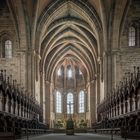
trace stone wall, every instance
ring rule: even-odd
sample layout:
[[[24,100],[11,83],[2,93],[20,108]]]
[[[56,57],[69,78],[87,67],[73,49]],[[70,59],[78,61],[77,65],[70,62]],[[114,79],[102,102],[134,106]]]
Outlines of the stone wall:
[[[117,83],[119,82],[124,75],[125,73],[133,71],[134,66],[140,66],[140,41],[139,43],[140,37],[140,1],[136,0],[134,0],[130,5],[123,27],[122,32],[120,38],[120,45],[118,51],[117,49],[116,62],[116,77]],[[133,25],[133,21],[135,23],[136,29],[136,45],[134,46],[130,46],[128,45],[129,39],[128,41],[129,33],[129,26]]]
[[[116,67],[117,71],[116,76],[117,84],[120,81],[125,74],[125,73],[132,72],[133,72],[134,68],[135,65],[136,67],[140,66],[140,48],[127,48],[127,49],[119,51],[119,52],[116,57],[116,65],[117,69]]]
[[[17,79],[17,83],[22,84],[20,85],[25,86],[25,68],[26,64],[25,59],[25,52],[22,52],[19,48],[19,43],[17,37],[15,26],[10,12],[8,7],[6,3],[6,1],[2,1],[0,5],[0,69],[4,69],[7,70],[7,75],[11,75],[12,73],[13,79]],[[2,49],[4,46],[3,39],[4,37],[12,41],[12,58],[3,58],[2,53]]]

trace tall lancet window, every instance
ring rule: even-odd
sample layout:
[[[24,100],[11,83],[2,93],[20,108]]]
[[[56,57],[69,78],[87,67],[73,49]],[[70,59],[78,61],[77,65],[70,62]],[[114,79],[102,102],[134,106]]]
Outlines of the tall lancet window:
[[[74,110],[74,101],[73,94],[72,93],[68,93],[67,96],[67,113],[69,114],[73,114]]]
[[[79,96],[79,113],[84,113],[85,111],[85,95],[84,91],[80,91]]]
[[[62,113],[62,100],[61,93],[57,91],[56,94],[56,113]]]
[[[68,78],[72,78],[72,69],[70,67],[68,70]]]
[[[129,46],[135,46],[136,44],[136,31],[134,27],[132,26],[130,27],[129,28]]]
[[[82,73],[80,69],[79,70],[79,75],[82,75]]]
[[[12,58],[12,42],[10,40],[6,40],[5,43],[5,58]]]
[[[62,70],[61,72],[61,68],[59,68],[57,72],[58,76],[61,76]]]

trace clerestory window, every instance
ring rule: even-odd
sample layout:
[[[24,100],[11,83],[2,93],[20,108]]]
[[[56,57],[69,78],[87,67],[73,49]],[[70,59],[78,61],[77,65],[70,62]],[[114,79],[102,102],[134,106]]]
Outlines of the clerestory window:
[[[132,26],[130,27],[129,28],[129,43],[128,41],[129,45],[130,46],[135,46],[136,44],[136,31],[134,27]]]
[[[6,58],[12,58],[12,41],[8,40],[5,41],[4,51],[4,55],[2,55]]]

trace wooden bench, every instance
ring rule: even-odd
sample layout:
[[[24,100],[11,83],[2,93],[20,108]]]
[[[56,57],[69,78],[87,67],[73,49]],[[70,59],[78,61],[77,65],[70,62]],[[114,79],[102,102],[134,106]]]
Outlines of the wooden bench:
[[[112,133],[116,135],[120,135],[121,131],[120,128],[114,128],[112,129],[110,128],[106,129],[96,129],[94,132],[96,131],[97,133],[106,134],[111,134]]]
[[[136,139],[140,140],[140,132],[128,132],[126,135],[127,138]]]
[[[9,132],[0,132],[0,140],[15,140],[15,135],[13,133]]]

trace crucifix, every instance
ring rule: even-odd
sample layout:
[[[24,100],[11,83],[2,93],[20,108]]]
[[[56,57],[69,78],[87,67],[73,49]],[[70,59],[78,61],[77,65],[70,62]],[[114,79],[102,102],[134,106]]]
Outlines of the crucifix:
[[[68,104],[69,108],[70,118],[72,118],[71,113],[72,115],[71,106],[71,105],[74,103],[70,102]]]

